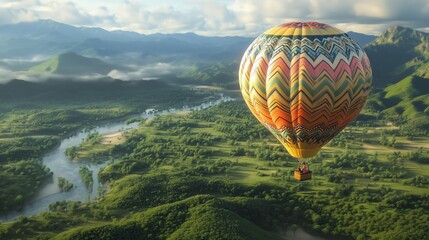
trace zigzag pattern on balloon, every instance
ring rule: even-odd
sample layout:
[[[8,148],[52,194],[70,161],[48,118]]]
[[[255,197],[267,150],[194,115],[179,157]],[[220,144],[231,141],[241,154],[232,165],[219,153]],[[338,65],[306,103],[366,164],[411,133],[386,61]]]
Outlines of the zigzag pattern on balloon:
[[[314,60],[318,57],[322,56],[332,62],[337,56],[337,52],[342,52],[344,56],[349,57],[351,53],[356,53],[355,50],[357,46],[356,43],[351,42],[349,38],[345,34],[336,37],[322,38],[324,39],[315,38],[313,41],[308,38],[298,39],[293,40],[285,38],[289,40],[282,40],[286,37],[270,37],[264,36],[269,41],[275,41],[278,43],[276,47],[276,51],[284,51],[288,58],[290,59],[296,55],[299,55],[303,51],[307,53],[307,57],[309,57]],[[280,38],[280,41],[276,40]],[[301,42],[304,44],[302,46]]]
[[[288,36],[281,35],[277,36],[263,34],[254,41],[246,51],[241,62],[239,74],[241,91],[245,101],[252,113],[262,123],[282,142],[291,154],[297,157],[308,157],[314,154],[355,118],[363,107],[371,87],[372,75],[368,58],[359,45],[343,33],[332,36],[317,36],[311,34],[312,38]]]

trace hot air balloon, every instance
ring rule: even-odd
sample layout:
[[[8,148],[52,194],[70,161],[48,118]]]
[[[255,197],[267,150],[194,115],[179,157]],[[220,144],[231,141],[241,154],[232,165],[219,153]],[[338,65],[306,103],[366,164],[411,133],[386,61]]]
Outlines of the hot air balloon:
[[[372,72],[369,60],[363,49],[345,33],[338,29],[323,23],[313,22],[291,22],[274,27],[268,30],[253,41],[245,52],[240,65],[239,74],[239,82],[242,95],[248,107],[252,113],[283,145],[292,157],[296,157],[299,162],[316,155],[321,149],[326,144],[355,118],[364,106],[371,88],[372,78]],[[295,178],[302,181],[311,177],[311,171],[308,177],[295,172]]]

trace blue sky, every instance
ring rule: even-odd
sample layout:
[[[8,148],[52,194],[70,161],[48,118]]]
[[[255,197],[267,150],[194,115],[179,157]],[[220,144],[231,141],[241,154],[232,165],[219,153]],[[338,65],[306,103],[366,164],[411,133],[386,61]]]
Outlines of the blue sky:
[[[225,35],[256,36],[268,28],[289,21],[319,21],[333,25],[345,31],[355,31],[370,34],[379,34],[388,27],[394,25],[401,25],[415,28],[425,31],[429,31],[429,0],[423,0],[174,0],[48,0],[0,0],[0,23],[14,23],[24,21],[33,21],[39,19],[49,19],[77,26],[100,27],[110,30],[123,30],[136,31],[144,34],[159,32],[165,33],[186,32],[194,32],[204,35]]]

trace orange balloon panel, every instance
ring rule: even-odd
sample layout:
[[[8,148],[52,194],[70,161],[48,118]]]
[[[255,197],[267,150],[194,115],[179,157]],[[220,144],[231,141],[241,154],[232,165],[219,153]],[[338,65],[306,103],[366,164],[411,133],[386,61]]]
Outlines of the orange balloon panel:
[[[291,155],[298,158],[305,158],[314,156],[327,143],[358,115],[365,103],[371,87],[372,73],[368,57],[360,46],[345,33],[335,28],[325,24],[314,22],[293,22],[281,25],[268,30],[257,38],[247,49],[240,64],[239,75],[240,88],[244,99],[253,115],[273,133],[276,137],[286,148]]]

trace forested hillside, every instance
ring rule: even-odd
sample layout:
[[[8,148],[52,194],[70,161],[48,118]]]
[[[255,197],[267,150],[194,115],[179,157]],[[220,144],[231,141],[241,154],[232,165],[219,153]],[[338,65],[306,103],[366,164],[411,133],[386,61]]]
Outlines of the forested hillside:
[[[0,212],[4,214],[21,208],[28,199],[32,198],[49,179],[52,174],[42,163],[41,156],[59,144],[61,139],[70,135],[83,128],[88,128],[104,121],[117,120],[133,114],[141,113],[148,108],[166,109],[172,107],[182,107],[182,105],[199,103],[211,95],[206,92],[193,91],[178,87],[173,87],[158,81],[149,81],[133,82],[115,81],[111,80],[103,81],[84,82],[53,80],[41,83],[35,83],[18,80],[11,81],[7,84],[0,84],[0,189]]]
[[[13,239],[17,237],[36,237],[40,239],[166,239],[281,239],[285,230],[299,226],[330,239],[424,239],[429,237],[426,227],[429,220],[428,181],[427,148],[421,150],[412,143],[427,143],[427,138],[415,137],[413,142],[395,129],[385,128],[385,120],[375,120],[370,114],[353,124],[342,133],[316,157],[311,160],[315,178],[306,182],[296,182],[291,176],[296,163],[279,144],[248,112],[242,101],[233,101],[206,110],[166,115],[142,123],[139,129],[125,133],[126,141],[107,150],[112,154],[121,152],[122,158],[109,165],[99,174],[99,179],[110,186],[110,191],[98,201],[88,204],[81,204],[70,202],[59,202],[50,206],[50,211],[34,217],[24,217],[15,222],[0,224],[0,233],[3,239]],[[384,138],[379,139],[380,132]]]

